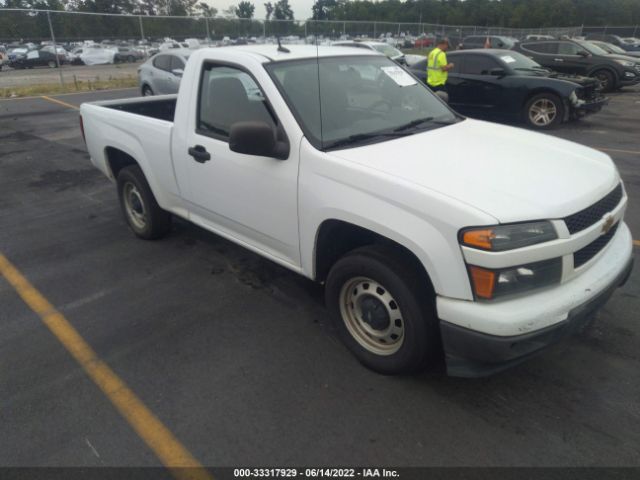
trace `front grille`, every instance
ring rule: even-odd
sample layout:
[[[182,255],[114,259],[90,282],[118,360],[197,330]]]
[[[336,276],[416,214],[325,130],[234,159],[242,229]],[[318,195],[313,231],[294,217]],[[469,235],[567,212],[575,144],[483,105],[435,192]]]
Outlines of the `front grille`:
[[[617,223],[605,234],[601,236],[591,243],[574,253],[574,268],[578,268],[586,263],[590,260],[606,246],[616,233],[619,223]]]
[[[622,198],[622,186],[620,183],[616,188],[603,198],[591,206],[581,211],[564,218],[566,224],[569,231],[572,235],[589,227],[599,221],[607,213],[613,210],[620,202]]]

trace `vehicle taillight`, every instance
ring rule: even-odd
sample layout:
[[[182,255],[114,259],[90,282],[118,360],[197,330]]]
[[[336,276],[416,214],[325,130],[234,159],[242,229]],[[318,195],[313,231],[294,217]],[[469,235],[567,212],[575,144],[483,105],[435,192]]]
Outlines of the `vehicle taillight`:
[[[80,114],[79,119],[80,128],[83,140],[85,143],[86,145],[86,139],[84,130],[83,119],[81,115]]]

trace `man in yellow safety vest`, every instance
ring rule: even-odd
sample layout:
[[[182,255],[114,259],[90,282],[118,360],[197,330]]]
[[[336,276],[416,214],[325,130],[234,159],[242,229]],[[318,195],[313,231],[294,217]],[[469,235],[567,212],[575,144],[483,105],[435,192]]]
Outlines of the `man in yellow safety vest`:
[[[446,52],[449,47],[449,43],[448,39],[444,38],[439,40],[436,47],[428,54],[427,69],[427,85],[434,91],[446,91],[446,84],[448,77],[448,71],[454,67],[454,64],[447,62]]]

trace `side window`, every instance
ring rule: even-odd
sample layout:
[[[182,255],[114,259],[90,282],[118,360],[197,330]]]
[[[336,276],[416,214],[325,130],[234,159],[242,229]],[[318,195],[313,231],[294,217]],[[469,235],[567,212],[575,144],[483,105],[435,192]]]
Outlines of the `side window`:
[[[454,67],[448,73],[459,74],[463,72],[462,68],[465,61],[466,55],[461,55],[452,55],[447,57],[448,62],[454,64]],[[425,66],[426,69],[426,63]]]
[[[159,55],[153,60],[153,64],[156,68],[167,71],[170,71],[171,58],[167,55]]]
[[[232,125],[238,122],[253,121],[262,121],[276,128],[276,122],[259,87],[249,74],[237,68],[227,66],[205,65],[202,72],[199,95],[199,104],[197,122],[197,132],[223,140],[227,140]]]
[[[171,56],[170,70],[172,71],[177,69],[184,70],[185,66],[185,64],[183,60],[179,57],[174,55],[175,56]]]
[[[528,50],[532,52],[538,53],[549,54],[553,54],[557,53],[557,43],[551,42],[547,42],[543,43],[526,43],[522,45],[523,50]]]
[[[583,51],[583,48],[575,44],[566,42],[560,42],[558,45],[558,55],[578,55],[578,51]]]
[[[491,70],[499,67],[498,63],[492,58],[485,55],[468,55],[465,60],[462,73],[472,75],[489,75]]]

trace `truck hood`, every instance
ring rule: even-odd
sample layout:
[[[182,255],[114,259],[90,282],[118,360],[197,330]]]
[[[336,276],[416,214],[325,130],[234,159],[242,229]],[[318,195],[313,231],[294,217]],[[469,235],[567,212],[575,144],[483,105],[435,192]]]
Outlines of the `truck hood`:
[[[619,180],[619,175],[612,161],[606,154],[568,141],[522,129],[469,119],[456,124],[384,142],[331,152],[332,155],[453,198],[494,217],[501,223],[541,219],[561,218],[585,208],[594,203],[615,187]]]

